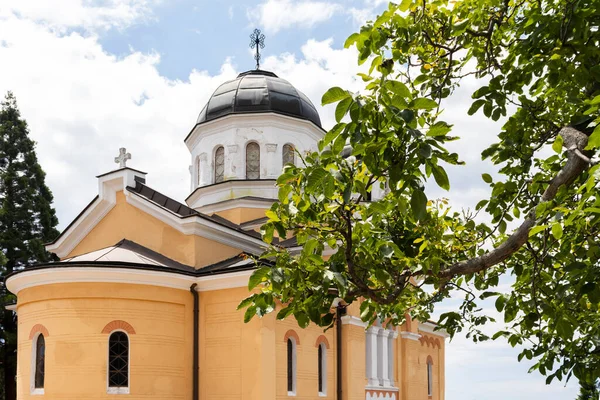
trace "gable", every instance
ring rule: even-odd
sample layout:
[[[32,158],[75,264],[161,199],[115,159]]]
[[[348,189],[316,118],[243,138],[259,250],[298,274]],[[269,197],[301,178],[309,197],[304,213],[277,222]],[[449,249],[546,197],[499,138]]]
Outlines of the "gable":
[[[75,256],[111,246],[123,239],[128,239],[179,262],[199,268],[236,255],[242,252],[241,248],[226,245],[215,240],[192,234],[185,234],[151,215],[128,203],[122,190],[116,193],[116,204],[85,236],[69,253],[66,258]]]

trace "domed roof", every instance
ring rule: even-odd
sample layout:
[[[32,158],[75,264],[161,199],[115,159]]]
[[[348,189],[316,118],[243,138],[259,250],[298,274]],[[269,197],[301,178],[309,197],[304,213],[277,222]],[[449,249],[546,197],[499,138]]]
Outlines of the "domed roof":
[[[236,79],[226,82],[219,86],[200,113],[197,122],[199,124],[232,114],[261,113],[272,112],[312,121],[318,127],[322,127],[319,115],[313,104],[306,95],[293,87],[290,83],[271,72],[260,70],[252,70],[239,74]]]

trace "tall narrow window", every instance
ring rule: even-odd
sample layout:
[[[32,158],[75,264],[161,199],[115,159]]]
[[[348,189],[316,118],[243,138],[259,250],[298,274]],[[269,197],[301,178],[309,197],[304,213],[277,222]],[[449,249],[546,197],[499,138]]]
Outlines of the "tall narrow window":
[[[43,334],[39,334],[36,341],[35,346],[35,364],[34,389],[44,389],[45,367],[45,339]]]
[[[246,179],[260,179],[260,148],[258,144],[253,142],[246,145]]]
[[[197,157],[196,174],[197,172],[197,186],[200,186],[201,182],[201,162],[200,157]]]
[[[294,338],[288,338],[287,341],[287,385],[288,395],[294,396],[296,391],[296,344]]]
[[[326,347],[324,343],[320,343],[318,347],[318,388],[319,394],[325,396],[327,391],[326,387],[327,381],[327,366]]]
[[[120,393],[127,393],[129,386],[129,342],[127,334],[125,332],[117,331],[111,334],[109,338],[109,353],[108,376],[108,380],[109,392]]]
[[[428,356],[427,365],[427,373],[428,391],[428,395],[430,398],[433,394],[433,363],[432,359]]]
[[[218,183],[223,181],[224,179],[224,148],[225,147],[219,146],[215,152],[215,160],[214,183]]]
[[[295,151],[293,146],[289,144],[287,144],[283,146],[282,153],[283,151],[282,158],[282,166],[285,167],[285,165],[290,164],[295,164]]]

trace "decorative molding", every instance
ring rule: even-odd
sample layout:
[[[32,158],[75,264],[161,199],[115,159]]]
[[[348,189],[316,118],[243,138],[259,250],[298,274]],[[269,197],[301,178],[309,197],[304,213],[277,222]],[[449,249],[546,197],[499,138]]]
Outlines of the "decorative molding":
[[[296,345],[300,345],[300,342],[298,334],[293,330],[289,329],[284,336],[284,343],[287,343],[287,341],[290,337],[294,339],[296,344]]]
[[[267,210],[271,207],[273,203],[277,201],[276,199],[253,199],[239,198],[235,199],[227,200],[210,204],[196,208],[196,210],[202,213],[207,214],[211,214],[216,213],[234,208],[254,208]]]
[[[120,330],[125,332],[129,334],[134,334],[136,333],[134,328],[128,323],[124,321],[120,320],[115,320],[110,322],[105,326],[101,332],[101,333],[106,334],[112,333],[112,332],[116,330]]]
[[[416,333],[411,332],[401,331],[400,334],[401,338],[406,339],[417,341],[421,338],[421,335]]]
[[[43,337],[48,337],[49,333],[47,329],[44,325],[40,324],[35,324],[30,331],[29,336],[29,340],[33,340],[35,336],[39,333],[43,334],[45,336]]]
[[[368,324],[364,322],[359,318],[354,316],[348,315],[341,317],[342,323],[344,325],[351,325],[358,326],[364,328],[366,328]]]
[[[420,342],[422,346],[427,344],[427,347],[431,347],[441,349],[441,344],[439,338],[434,338],[430,336],[426,335],[422,335],[422,337],[418,339]]]
[[[330,347],[329,343],[327,339],[324,335],[320,335],[316,340],[315,345],[315,347],[317,347],[322,343],[324,344],[326,349],[330,349]]]
[[[8,289],[17,296],[20,291],[28,288],[52,284],[69,283],[117,283],[146,285],[171,288],[188,291],[193,282],[198,284],[197,291],[206,291],[243,287],[247,286],[248,280],[253,271],[244,271],[226,274],[221,274],[199,277],[195,277],[169,272],[103,267],[55,267],[44,269],[23,271],[8,278],[6,284]]]
[[[227,145],[228,154],[232,154],[237,153],[238,147],[238,145]]]
[[[277,144],[273,143],[268,143],[267,142],[266,147],[267,152],[276,152],[277,148]]]
[[[258,180],[232,179],[216,184],[198,187],[185,201],[188,206],[203,212],[206,207],[217,205],[224,202],[228,202],[236,198],[244,201],[243,197],[253,196],[263,199],[273,199],[270,204],[278,198],[278,188],[276,185],[276,179],[262,179]]]
[[[201,153],[200,153],[198,157],[201,162],[206,162],[208,159],[208,154],[205,152]]]
[[[365,387],[365,400],[398,400],[398,388],[394,387],[389,388],[373,387]]]

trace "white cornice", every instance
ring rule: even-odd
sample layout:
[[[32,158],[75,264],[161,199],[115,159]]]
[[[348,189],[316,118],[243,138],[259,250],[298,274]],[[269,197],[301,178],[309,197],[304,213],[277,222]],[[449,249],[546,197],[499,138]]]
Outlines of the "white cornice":
[[[188,276],[171,272],[105,267],[53,267],[49,268],[21,272],[8,278],[6,282],[7,288],[17,296],[21,290],[33,287],[53,284],[68,283],[117,283],[147,285],[171,288],[184,290],[188,290],[192,284],[197,283],[197,291],[207,291],[243,287],[247,286],[249,277],[253,271],[245,271],[223,274],[198,277]]]
[[[317,127],[310,121],[275,113],[254,113],[252,114],[233,114],[218,118],[195,126],[189,136],[186,138],[185,143],[190,151],[198,144],[200,136],[207,137],[212,135],[221,133],[228,129],[233,129],[242,127],[247,128],[257,128],[272,127],[289,131],[293,131],[306,134],[316,141],[320,140],[325,134],[324,130]]]
[[[199,210],[208,207],[221,203],[244,197],[255,197],[263,199],[277,199],[278,193],[278,188],[274,179],[266,180],[231,180],[216,184],[197,188],[185,201],[189,207]],[[256,200],[246,199],[252,202],[256,203]]]
[[[423,336],[421,335],[416,333],[404,331],[402,331],[401,330],[400,335],[403,339],[407,339],[417,341]]]
[[[196,208],[196,210],[200,212],[208,215],[235,208],[254,208],[268,210],[272,205],[275,200],[263,199],[258,199],[238,198],[207,205]]]
[[[354,316],[348,315],[341,317],[342,323],[344,325],[351,325],[358,326],[364,328],[366,328],[368,324],[364,322],[359,318]]]
[[[433,335],[439,336],[444,338],[448,338],[451,336],[444,329],[436,330],[434,329],[438,326],[436,324],[429,322],[425,322],[423,323],[419,323],[418,331],[419,329],[419,331]]]

